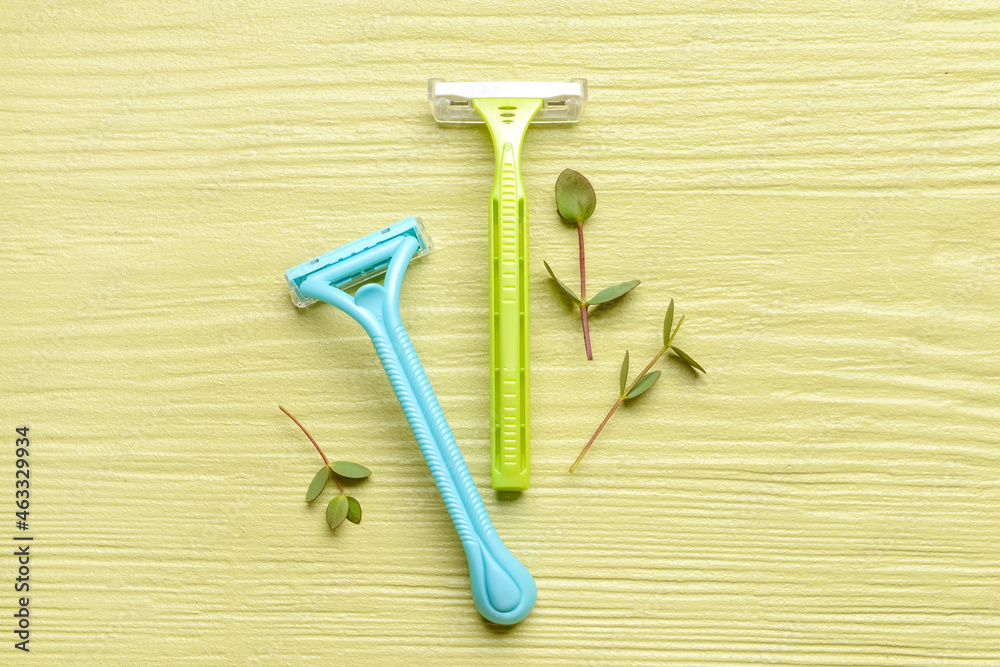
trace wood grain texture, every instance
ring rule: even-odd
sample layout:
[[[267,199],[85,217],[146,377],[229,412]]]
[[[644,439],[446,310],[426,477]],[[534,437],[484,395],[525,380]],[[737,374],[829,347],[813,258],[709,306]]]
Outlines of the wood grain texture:
[[[1000,142],[1000,15],[995,2],[704,3],[519,1],[498,4],[350,2],[10,2],[0,5],[0,285],[4,296],[0,507],[12,514],[13,427],[27,422],[32,428],[32,653],[25,657],[11,647],[12,559],[0,560],[3,664],[251,664],[994,665],[1000,663],[1000,357],[1000,240],[997,147]],[[404,287],[403,317],[501,536],[538,579],[539,603],[528,620],[508,631],[482,622],[471,604],[464,557],[397,403],[361,329],[331,307],[296,312],[281,283],[284,269],[413,212],[422,216],[439,247],[412,267]],[[488,486],[486,207],[493,160],[486,130],[436,127],[424,100],[429,75],[455,79],[590,79],[591,101],[578,127],[531,129],[523,158],[531,207],[533,487],[517,499],[498,499]],[[572,285],[576,238],[554,215],[550,188],[566,165],[590,175],[598,192],[598,212],[587,225],[589,290],[637,277],[644,283],[614,311],[592,317],[595,362],[585,363],[579,323],[546,277],[543,258]],[[708,368],[703,379],[668,361],[658,385],[613,420],[574,476],[566,470],[613,398],[623,350],[638,363],[655,353],[663,309],[671,296],[688,319],[677,342]],[[360,460],[375,472],[361,488],[365,523],[331,532],[303,495],[320,459],[276,404],[302,418],[332,456]]]

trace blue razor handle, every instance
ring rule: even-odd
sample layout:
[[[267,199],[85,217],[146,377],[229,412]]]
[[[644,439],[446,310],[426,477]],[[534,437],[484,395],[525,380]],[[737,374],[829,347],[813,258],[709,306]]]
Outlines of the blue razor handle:
[[[395,226],[383,230],[383,241],[340,260],[358,264],[378,266],[387,261],[384,284],[369,283],[361,286],[353,297],[335,285],[343,280],[345,270],[340,261],[320,263],[321,267],[306,275],[297,267],[286,274],[290,286],[306,299],[320,300],[339,308],[361,324],[371,339],[439,490],[464,547],[469,565],[472,594],[477,609],[488,621],[510,626],[524,619],[533,607],[537,596],[536,584],[528,571],[506,548],[495,529],[400,317],[399,300],[404,273],[414,254],[426,248],[422,227],[419,234],[405,233],[388,234]]]

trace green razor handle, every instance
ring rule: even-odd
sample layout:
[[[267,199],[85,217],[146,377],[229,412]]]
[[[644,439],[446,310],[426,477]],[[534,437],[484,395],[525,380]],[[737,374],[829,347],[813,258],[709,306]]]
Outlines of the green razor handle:
[[[489,267],[490,305],[491,481],[494,489],[520,491],[528,488],[530,472],[529,421],[529,350],[528,209],[520,169],[520,155],[523,140],[528,124],[576,123],[580,118],[587,98],[587,83],[584,78],[561,82],[449,82],[442,79],[429,79],[428,98],[434,118],[440,123],[472,126],[485,122],[491,135],[495,153],[495,176],[490,200]]]
[[[493,489],[520,491],[528,488],[530,474],[529,359],[528,209],[520,168],[520,155],[523,138],[531,119],[542,106],[542,99],[489,98],[472,100],[473,105],[485,121],[492,137],[495,153],[495,177],[490,199],[489,215],[490,367],[491,422],[491,469]]]

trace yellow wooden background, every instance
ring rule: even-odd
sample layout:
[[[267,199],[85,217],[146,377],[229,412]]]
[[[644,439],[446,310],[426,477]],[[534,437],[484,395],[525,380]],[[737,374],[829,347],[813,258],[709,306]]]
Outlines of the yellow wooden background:
[[[1000,13],[995,2],[552,2],[113,2],[6,0],[0,7],[0,286],[3,295],[0,514],[4,542],[13,537],[13,428],[31,426],[32,652],[13,650],[13,560],[0,560],[1,663],[54,664],[1000,665],[1000,426],[998,156],[1000,137]],[[538,607],[521,625],[507,630],[483,622],[472,607],[463,553],[387,381],[360,327],[328,306],[296,312],[281,282],[284,269],[410,214],[421,214],[438,247],[410,270],[404,289],[404,318],[500,534],[538,579]],[[486,205],[493,167],[487,131],[436,127],[425,101],[426,79],[590,79],[591,100],[579,126],[531,129],[523,157],[531,207],[533,487],[520,497],[498,499],[488,485]],[[590,175],[600,200],[587,230],[591,290],[633,277],[643,285],[615,310],[592,317],[595,362],[585,363],[579,324],[545,276],[543,258],[574,286],[575,234],[553,214],[552,185],[567,165]],[[566,470],[613,398],[624,350],[639,364],[656,352],[663,309],[671,296],[688,318],[677,342],[709,369],[704,379],[666,360],[659,385],[613,420],[574,477]],[[321,461],[277,404],[282,403],[310,426],[331,456],[365,462],[375,475],[355,492],[365,507],[364,523],[331,532],[303,492]]]

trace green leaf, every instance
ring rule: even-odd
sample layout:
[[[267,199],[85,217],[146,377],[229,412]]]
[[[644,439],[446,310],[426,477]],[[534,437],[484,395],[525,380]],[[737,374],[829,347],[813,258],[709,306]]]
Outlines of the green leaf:
[[[332,465],[333,472],[339,476],[348,479],[363,479],[371,476],[371,471],[366,467],[355,463],[344,461],[334,461]]]
[[[623,296],[640,284],[640,280],[632,280],[601,290],[588,301],[588,305],[595,305],[613,301]]]
[[[346,517],[346,519],[356,524],[360,524],[362,516],[362,512],[360,504],[354,497],[346,496],[348,503],[348,511]]]
[[[675,346],[671,346],[671,350],[681,359],[690,366],[695,369],[703,373],[707,373],[706,372],[703,367],[681,350]]]
[[[627,399],[631,399],[640,395],[650,388],[656,381],[660,375],[660,371],[653,371],[643,376],[628,393],[625,397]]]
[[[326,512],[326,520],[332,530],[341,525],[347,516],[349,511],[349,501],[345,495],[339,495],[329,502]]]
[[[309,502],[313,501],[324,489],[329,481],[331,472],[329,468],[325,466],[320,469],[314,477],[308,488],[306,499]]]
[[[668,346],[670,343],[670,337],[674,311],[674,301],[672,297],[667,308],[664,320],[663,329],[663,338],[664,346]]]
[[[629,364],[629,353],[626,351],[620,370],[620,395],[624,396],[626,387]]]
[[[571,169],[565,169],[558,178],[555,187],[558,214],[566,221],[579,224],[591,217],[596,207],[596,195],[590,182],[581,174]]]
[[[552,278],[569,298],[577,305],[583,305],[577,295],[561,281],[555,276],[550,266],[543,259],[543,263]]]

